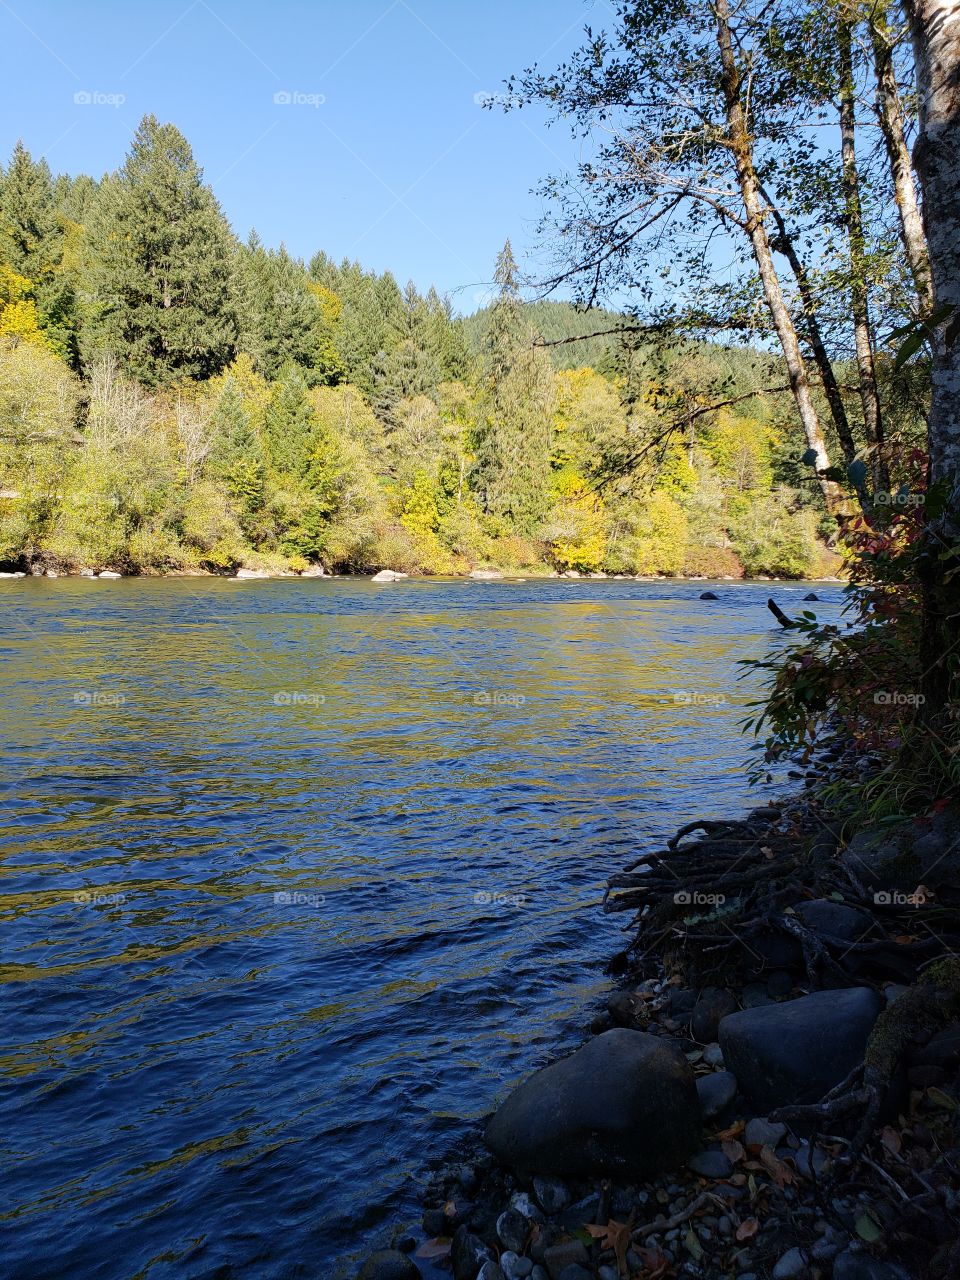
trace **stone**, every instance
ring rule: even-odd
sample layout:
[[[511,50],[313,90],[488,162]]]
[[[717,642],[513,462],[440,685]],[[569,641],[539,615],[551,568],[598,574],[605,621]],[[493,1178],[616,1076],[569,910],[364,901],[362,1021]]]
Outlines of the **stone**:
[[[703,1119],[712,1119],[733,1102],[737,1092],[737,1079],[730,1071],[719,1071],[698,1078],[696,1083]]]
[[[543,1214],[527,1193],[522,1191],[515,1191],[510,1198],[509,1207],[515,1210],[526,1218],[538,1222],[543,1222]]]
[[[530,1259],[520,1256],[516,1253],[508,1250],[503,1253],[500,1258],[500,1268],[506,1280],[523,1280],[530,1275],[533,1269],[533,1264]]]
[[[786,1126],[781,1123],[772,1122],[762,1117],[756,1117],[748,1121],[745,1127],[743,1138],[744,1144],[748,1147],[767,1147],[775,1148],[786,1134]]]
[[[496,1224],[497,1235],[506,1249],[518,1253],[522,1253],[528,1239],[532,1225],[524,1215],[513,1209],[509,1209],[500,1215]]]
[[[705,1046],[702,1059],[705,1064],[715,1068],[721,1068],[723,1065],[723,1060],[722,1051],[718,1043],[714,1042]]]
[[[566,578],[578,578],[581,576],[579,571],[573,569],[569,569],[564,572],[562,576]]]
[[[383,583],[396,581],[400,576],[397,572],[387,569],[383,569],[372,576],[371,581],[375,583]]]
[[[819,935],[840,939],[847,942],[855,942],[861,939],[873,928],[874,922],[870,915],[853,907],[826,899],[815,899],[796,904],[794,910],[806,927]]]
[[[236,571],[235,579],[239,580],[266,579],[271,576],[267,570],[242,567]]]
[[[310,565],[300,576],[307,578],[327,576],[325,568],[321,564]]]
[[[464,1226],[459,1226],[453,1234],[451,1251],[451,1261],[455,1280],[476,1280],[477,1274],[485,1262],[495,1261],[491,1250],[476,1236]]]
[[[833,1280],[906,1280],[906,1274],[903,1270],[875,1258],[868,1253],[848,1247],[836,1256],[833,1266]]]
[[[819,598],[815,592],[809,592],[802,598],[806,602],[814,602],[819,601]]]
[[[56,570],[48,569],[44,575],[49,579],[57,579],[59,575]]]
[[[719,598],[713,591],[705,591],[700,594],[699,599],[705,601],[717,601]]]
[[[757,983],[746,984],[741,993],[741,997],[744,1009],[758,1007],[772,1003],[773,999],[768,992],[765,984]]]
[[[533,1178],[533,1186],[536,1197],[544,1211],[550,1215],[560,1212],[571,1204],[572,1197],[566,1185],[558,1179],[539,1175]]]
[[[960,1060],[960,1025],[952,1025],[935,1034],[924,1046],[914,1049],[908,1057],[913,1066],[930,1066],[944,1068],[956,1065]]]
[[[770,974],[767,983],[768,995],[773,999],[779,999],[789,996],[793,990],[795,983],[793,975],[785,970],[779,970]]]
[[[391,1249],[375,1252],[366,1259],[357,1275],[357,1280],[420,1280],[421,1273],[415,1263],[407,1256],[398,1250]]]
[[[773,1280],[802,1280],[807,1274],[808,1268],[804,1253],[798,1248],[792,1248],[782,1255],[774,1267],[772,1272]]]
[[[98,579],[107,580],[120,580],[123,576],[120,572],[105,570],[107,571],[102,571],[97,574]]]
[[[96,577],[95,571],[91,568],[82,568],[79,572],[79,576],[87,578],[92,578]]]
[[[698,1176],[709,1179],[722,1179],[730,1176],[733,1171],[733,1165],[729,1157],[719,1150],[707,1150],[699,1153],[687,1162],[687,1167]]]
[[[657,1036],[617,1027],[590,1040],[581,1049],[535,1073],[515,1089],[488,1122],[485,1142],[504,1165],[527,1171],[561,1176],[590,1177],[596,1175],[643,1176],[677,1166],[699,1147],[700,1111],[693,1071],[677,1045]]]
[[[733,1013],[722,1020],[718,1035],[726,1062],[737,1078],[741,1093],[761,1114],[792,1102],[816,1102],[840,1082],[862,1061],[867,1040],[882,1006],[882,998],[870,988],[858,987],[821,991],[787,1002]]]
[[[585,1267],[578,1264],[571,1264],[563,1269],[559,1274],[557,1280],[594,1280],[593,1272]]]
[[[503,1271],[499,1265],[493,1261],[486,1261],[482,1266],[477,1276],[477,1280],[505,1280]]]
[[[638,993],[631,991],[617,991],[610,995],[607,1004],[608,1012],[612,1020],[616,1025],[637,1030],[644,1030],[649,1019],[649,1005]]]
[[[583,1243],[578,1240],[569,1240],[550,1246],[544,1250],[543,1262],[552,1280],[558,1280],[563,1271],[570,1266],[581,1266],[585,1267],[589,1265],[589,1254]]]
[[[840,858],[864,885],[875,891],[878,905],[885,905],[895,893],[911,894],[922,884],[934,889],[945,883],[960,884],[960,842],[955,838],[960,822],[960,808],[949,806],[924,817],[863,828],[850,842]]]
[[[738,1009],[738,1004],[732,993],[724,989],[708,987],[704,989],[696,1003],[692,1014],[690,1028],[692,1037],[704,1044],[716,1042],[720,1020]]]
[[[468,575],[471,579],[484,581],[487,580],[498,580],[503,578],[503,573],[498,568],[474,568]]]

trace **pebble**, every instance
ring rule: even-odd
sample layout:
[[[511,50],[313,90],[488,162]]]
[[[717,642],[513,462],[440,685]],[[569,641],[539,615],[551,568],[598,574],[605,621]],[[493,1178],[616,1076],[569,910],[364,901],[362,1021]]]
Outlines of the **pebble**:
[[[721,1151],[712,1151],[708,1150],[699,1153],[687,1162],[688,1167],[695,1173],[702,1177],[710,1179],[720,1179],[729,1177],[733,1170],[732,1161]]]
[[[530,1275],[530,1280],[550,1280],[549,1275],[545,1268],[539,1265],[535,1265]]]
[[[500,1268],[506,1280],[524,1280],[531,1275],[534,1265],[530,1259],[519,1256],[516,1252],[507,1250],[500,1256]]]
[[[496,1228],[498,1237],[506,1249],[519,1254],[523,1251],[530,1232],[530,1221],[521,1213],[514,1209],[508,1209],[497,1218]]]
[[[718,1068],[723,1066],[723,1055],[719,1044],[715,1042],[704,1047],[703,1054],[703,1059],[704,1063],[712,1067]]]
[[[598,1270],[598,1280],[620,1280],[619,1273],[616,1268],[608,1266],[601,1266]]]
[[[744,1133],[744,1141],[747,1146],[767,1146],[776,1147],[786,1133],[786,1128],[784,1124],[771,1122],[764,1118],[759,1117],[751,1119],[747,1122]]]
[[[533,1180],[534,1191],[538,1201],[546,1213],[553,1214],[562,1211],[571,1203],[572,1197],[565,1184],[558,1179],[549,1177],[537,1176]]]
[[[504,1274],[501,1268],[496,1262],[490,1261],[486,1261],[481,1268],[477,1276],[477,1280],[504,1280]]]
[[[737,1079],[730,1071],[719,1071],[697,1078],[696,1085],[703,1118],[710,1119],[722,1112],[735,1098],[737,1090]]]
[[[543,1221],[543,1215],[538,1207],[534,1203],[526,1192],[517,1191],[510,1196],[510,1207],[527,1218],[537,1221]]]
[[[807,1264],[803,1252],[798,1248],[792,1248],[780,1258],[774,1267],[772,1272],[773,1280],[803,1280],[807,1273]]]

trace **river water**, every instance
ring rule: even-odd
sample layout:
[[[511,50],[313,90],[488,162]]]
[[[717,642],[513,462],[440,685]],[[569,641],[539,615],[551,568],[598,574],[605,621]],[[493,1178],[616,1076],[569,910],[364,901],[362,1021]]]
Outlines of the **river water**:
[[[719,602],[699,602],[704,583],[601,582],[254,580],[9,581],[0,587],[0,716],[3,950],[0,971],[0,1274],[8,1280],[326,1277],[352,1273],[356,1251],[382,1241],[394,1221],[415,1222],[423,1172],[524,1073],[575,1041],[607,987],[602,965],[620,945],[620,920],[597,909],[606,876],[684,822],[761,802],[739,772],[748,748],[736,730],[753,687],[737,677],[737,658],[762,655],[775,640],[766,596],[795,612],[808,585],[713,583]],[[822,613],[838,614],[839,587],[822,585]]]

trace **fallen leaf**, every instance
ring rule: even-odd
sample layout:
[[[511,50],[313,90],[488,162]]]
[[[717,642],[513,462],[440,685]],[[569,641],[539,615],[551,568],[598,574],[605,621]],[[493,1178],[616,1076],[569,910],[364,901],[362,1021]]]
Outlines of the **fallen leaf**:
[[[955,1111],[958,1109],[958,1102],[943,1090],[935,1086],[931,1086],[925,1091],[927,1099],[937,1107],[944,1110]]]
[[[766,1146],[761,1149],[760,1156],[760,1161],[773,1178],[777,1185],[781,1189],[793,1181],[793,1173],[785,1163],[777,1157],[772,1147]]]
[[[698,1237],[692,1225],[688,1230],[684,1239],[684,1243],[685,1247],[695,1260],[699,1261],[703,1255],[703,1250]]]
[[[861,1239],[868,1243],[874,1243],[882,1238],[882,1231],[875,1218],[869,1212],[865,1212],[856,1219],[855,1228]]]
[[[744,1120],[739,1120],[726,1129],[718,1132],[716,1136],[720,1139],[724,1140],[738,1137],[744,1131],[746,1124]]]
[[[899,1154],[902,1148],[902,1138],[899,1132],[890,1126],[885,1126],[881,1132],[881,1141],[884,1147],[893,1154]]]
[[[425,1241],[417,1250],[415,1255],[429,1260],[447,1256],[451,1252],[452,1241],[444,1236]]]
[[[745,1158],[746,1153],[741,1143],[735,1140],[726,1140],[721,1143],[721,1148],[723,1152],[734,1165]]]
[[[757,1233],[759,1226],[757,1218],[748,1218],[740,1223],[735,1232],[735,1237],[737,1241],[744,1241],[753,1238]]]
[[[589,1235],[600,1242],[601,1249],[610,1249],[615,1253],[620,1274],[625,1276],[628,1270],[626,1260],[627,1251],[631,1248],[632,1234],[632,1226],[628,1223],[621,1223],[610,1218],[605,1226],[594,1224],[586,1224],[585,1228]]]

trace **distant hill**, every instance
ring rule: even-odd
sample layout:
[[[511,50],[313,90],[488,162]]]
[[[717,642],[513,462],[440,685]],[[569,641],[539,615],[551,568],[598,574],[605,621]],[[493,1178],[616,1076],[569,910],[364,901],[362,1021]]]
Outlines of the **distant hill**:
[[[527,304],[526,310],[532,324],[543,339],[548,342],[615,328],[629,323],[629,319],[615,312],[600,308],[579,312],[571,303],[554,301],[540,301]],[[589,366],[603,370],[609,369],[617,341],[615,337],[599,337],[548,348],[554,366],[557,370]],[[469,347],[475,354],[481,352],[487,332],[492,307],[488,306],[464,319],[463,324]]]

